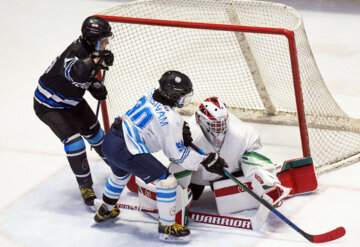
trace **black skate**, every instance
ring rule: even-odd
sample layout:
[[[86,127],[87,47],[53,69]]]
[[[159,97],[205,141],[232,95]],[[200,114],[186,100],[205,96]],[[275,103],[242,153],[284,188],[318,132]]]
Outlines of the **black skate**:
[[[178,242],[178,241],[182,242],[186,242],[190,241],[190,230],[189,230],[184,226],[176,223],[172,225],[166,225],[162,224],[159,220],[158,233],[159,231],[159,239],[163,241],[172,242]]]
[[[89,187],[84,187],[80,185],[79,184],[80,191],[83,198],[85,204],[88,206],[92,207],[94,210],[94,201],[96,198],[95,192],[91,186]]]
[[[105,205],[103,203],[97,211],[94,217],[94,220],[99,223],[107,220],[113,218],[117,217],[120,213],[120,209],[116,207],[114,207],[112,211],[109,211]]]

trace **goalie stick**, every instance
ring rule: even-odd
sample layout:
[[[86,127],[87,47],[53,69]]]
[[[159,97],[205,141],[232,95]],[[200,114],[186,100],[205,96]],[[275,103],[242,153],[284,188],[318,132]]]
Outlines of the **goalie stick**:
[[[322,234],[316,235],[309,234],[305,232],[288,219],[271,205],[268,202],[261,198],[246,186],[233,176],[224,169],[224,172],[226,176],[232,180],[238,185],[245,190],[258,201],[287,224],[309,241],[313,243],[320,243],[332,241],[340,238],[344,236],[346,232],[344,227],[339,227],[331,231]],[[196,151],[201,154],[206,155],[202,150],[192,143],[189,145]]]
[[[189,218],[193,221],[198,223],[202,223],[214,225],[230,227],[243,229],[250,230],[257,230],[252,226],[254,225],[252,219],[253,218],[240,218],[227,216],[217,215],[199,212],[195,212],[189,211],[188,214]],[[118,208],[125,209],[142,212],[158,214],[158,209],[147,208],[139,206],[134,205],[130,205],[117,203],[116,205]]]

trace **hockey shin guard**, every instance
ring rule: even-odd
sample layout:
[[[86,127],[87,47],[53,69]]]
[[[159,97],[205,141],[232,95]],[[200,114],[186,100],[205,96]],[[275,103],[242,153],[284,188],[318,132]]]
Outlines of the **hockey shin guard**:
[[[105,189],[103,196],[103,201],[106,205],[109,210],[111,211],[114,207],[120,197],[122,192],[130,178],[131,173],[129,173],[122,177],[119,177],[111,173],[107,181]]]
[[[68,138],[63,141],[66,154],[71,168],[76,177],[78,184],[84,187],[91,187],[93,183],[92,179],[89,165],[87,160],[86,153],[85,144],[81,136],[78,133]]]
[[[102,149],[101,149],[104,137],[104,132],[100,127],[99,129],[96,134],[95,134],[84,136],[87,141],[91,146],[91,147],[95,149],[95,150],[102,159],[106,162],[106,160],[103,154]]]
[[[162,224],[167,225],[172,225],[175,223],[176,205],[176,194],[177,182],[174,176],[171,174],[165,179],[159,180],[155,182],[156,186],[156,191],[157,205],[159,212],[159,220]]]

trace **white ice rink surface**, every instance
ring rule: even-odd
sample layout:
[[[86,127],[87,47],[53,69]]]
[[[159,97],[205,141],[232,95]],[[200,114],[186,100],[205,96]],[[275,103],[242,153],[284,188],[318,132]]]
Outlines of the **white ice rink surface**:
[[[15,247],[82,246],[86,247],[99,246],[172,246],[157,241],[157,223],[151,218],[141,213],[123,210],[120,216],[116,221],[95,225],[93,221],[93,213],[87,210],[80,199],[80,195],[63,151],[63,146],[54,135],[35,115],[32,107],[33,95],[39,77],[54,58],[62,52],[68,44],[78,37],[82,21],[88,16],[121,3],[121,1],[64,0],[60,1],[48,0],[0,0],[0,18],[2,29],[0,42],[1,96],[0,183],[0,246]],[[286,1],[288,5],[295,7],[303,17],[308,38],[316,60],[329,89],[341,107],[351,116],[360,118],[360,34],[359,30],[360,16],[360,1],[319,1],[321,0]],[[360,203],[360,162],[336,171],[319,177],[319,188],[316,193],[287,200],[279,210],[301,228],[310,234],[320,234],[343,225],[347,232],[344,238],[320,246],[360,247],[360,215],[357,210]],[[299,234],[272,214],[259,232],[191,223],[192,240],[187,246],[248,246],[265,247],[313,246]],[[109,170],[88,147],[88,155],[93,175],[97,196],[101,195]],[[282,157],[284,153],[297,153],[293,146],[269,147],[275,158]],[[205,193],[196,207],[198,212],[200,207],[210,203],[209,210],[214,210],[213,199],[211,193]],[[136,197],[126,191],[123,200],[132,203],[136,203]],[[87,96],[90,105],[95,108],[96,102]]]

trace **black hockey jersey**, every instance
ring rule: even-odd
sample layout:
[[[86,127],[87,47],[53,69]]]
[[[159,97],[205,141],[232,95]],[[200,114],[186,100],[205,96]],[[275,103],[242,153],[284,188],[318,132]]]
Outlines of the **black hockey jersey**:
[[[40,78],[38,84],[34,97],[36,102],[48,108],[59,109],[69,109],[75,106],[82,101],[86,90],[90,86],[99,70],[99,68],[88,68],[81,59],[83,59],[89,56],[89,52],[80,39],[77,39],[59,56],[55,59]]]

